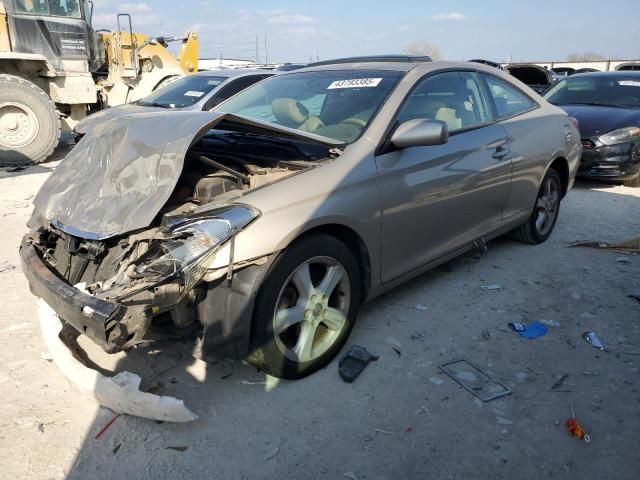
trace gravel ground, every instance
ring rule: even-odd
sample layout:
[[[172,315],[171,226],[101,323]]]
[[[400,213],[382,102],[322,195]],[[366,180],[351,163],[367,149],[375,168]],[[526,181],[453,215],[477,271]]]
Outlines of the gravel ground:
[[[144,376],[144,386],[182,399],[201,418],[193,424],[175,425],[121,416],[96,440],[95,436],[115,415],[80,396],[48,359],[38,328],[36,303],[20,270],[17,248],[31,210],[31,199],[56,162],[15,172],[0,169],[0,300],[5,313],[0,319],[0,450],[3,460],[0,477],[9,479],[214,478],[322,478],[379,479],[548,478],[636,479],[640,470],[640,377],[640,303],[626,296],[640,290],[640,258],[586,248],[565,248],[569,243],[584,239],[615,241],[640,236],[640,190],[580,181],[564,201],[554,235],[544,245],[533,247],[502,239],[491,242],[487,254],[460,258],[412,281],[365,306],[349,343],[362,345],[379,356],[352,385],[340,381],[336,362],[305,380],[275,383],[241,362],[207,365],[189,358],[190,345],[178,344],[108,358],[91,350],[105,367],[133,370]],[[463,357],[514,389],[511,395],[484,404],[439,371],[438,364]],[[536,340],[523,339],[507,328],[508,321],[526,322],[544,319],[560,323]],[[590,445],[569,436],[564,426],[572,401],[577,416],[592,437]],[[608,349],[603,353],[582,340],[583,331],[595,331]],[[500,290],[482,290],[482,285],[500,284]],[[551,388],[563,376],[562,385]]]

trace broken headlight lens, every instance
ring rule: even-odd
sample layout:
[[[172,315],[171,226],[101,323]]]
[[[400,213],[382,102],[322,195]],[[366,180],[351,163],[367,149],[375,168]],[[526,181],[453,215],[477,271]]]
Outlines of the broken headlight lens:
[[[618,129],[600,136],[598,138],[603,144],[608,145],[614,145],[624,143],[635,140],[640,137],[640,128],[636,127],[627,127]]]
[[[149,277],[158,281],[175,276],[182,278],[185,290],[190,290],[204,275],[221,247],[238,232],[258,216],[258,212],[248,207],[239,205],[234,205],[221,210],[212,212],[191,220],[186,220],[173,227],[170,232],[170,238],[156,241],[151,245],[148,253],[142,263],[137,266],[136,273],[145,277]]]

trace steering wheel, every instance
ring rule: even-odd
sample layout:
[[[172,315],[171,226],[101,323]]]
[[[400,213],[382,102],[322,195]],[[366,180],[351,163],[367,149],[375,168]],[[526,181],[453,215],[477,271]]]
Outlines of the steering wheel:
[[[359,126],[363,128],[366,127],[367,123],[366,121],[360,118],[355,117],[351,117],[341,121],[340,123],[345,124],[349,124]]]

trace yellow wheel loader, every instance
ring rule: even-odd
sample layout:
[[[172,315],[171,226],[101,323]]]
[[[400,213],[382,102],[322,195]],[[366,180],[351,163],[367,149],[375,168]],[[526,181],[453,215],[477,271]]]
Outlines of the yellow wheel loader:
[[[71,131],[76,123],[95,110],[138,100],[175,78],[198,70],[198,39],[196,33],[189,32],[183,37],[153,37],[133,32],[130,15],[117,14],[117,29],[113,31],[95,31],[91,24],[93,2],[84,0],[0,0],[0,164],[38,163],[47,159],[57,146],[62,131]],[[168,50],[168,42],[181,41],[177,58]]]

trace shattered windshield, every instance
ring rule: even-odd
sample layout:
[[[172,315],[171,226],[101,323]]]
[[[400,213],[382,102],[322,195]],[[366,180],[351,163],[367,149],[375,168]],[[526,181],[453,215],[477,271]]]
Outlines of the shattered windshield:
[[[376,112],[402,77],[405,72],[374,70],[338,70],[325,71],[300,72],[272,77],[249,88],[220,105],[216,110],[231,113],[296,129],[351,143],[358,139],[366,128]]]
[[[179,79],[141,99],[138,103],[144,106],[156,106],[168,108],[182,108],[193,105],[228,78],[226,77],[216,77],[200,75],[190,75]]]
[[[555,105],[598,105],[625,108],[640,108],[640,76],[587,76],[583,77],[577,76],[567,78],[551,88],[545,96],[546,100]]]

